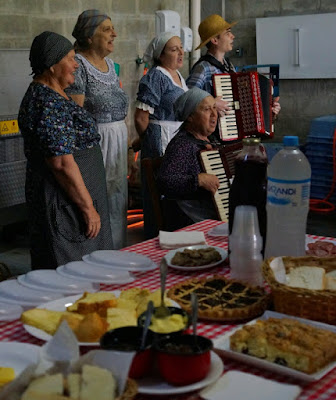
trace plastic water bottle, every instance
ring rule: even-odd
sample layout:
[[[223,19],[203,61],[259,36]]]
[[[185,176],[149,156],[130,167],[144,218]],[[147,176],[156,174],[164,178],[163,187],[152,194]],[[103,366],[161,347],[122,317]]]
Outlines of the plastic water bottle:
[[[230,264],[230,274],[231,278],[240,280],[255,286],[261,286],[263,282],[261,266],[263,258],[261,252],[263,245],[263,240],[260,234],[257,209],[255,206],[240,205],[235,208],[232,232],[229,236],[229,240],[230,256],[229,260]]]
[[[309,162],[305,156],[298,148],[298,136],[286,136],[283,140],[284,148],[277,153],[273,158],[268,168],[267,176],[268,180],[267,189],[267,202],[266,206],[267,214],[267,232],[265,252],[265,258],[276,256],[301,256],[305,255],[305,240],[307,217],[309,209],[310,186],[311,176],[311,168]]]

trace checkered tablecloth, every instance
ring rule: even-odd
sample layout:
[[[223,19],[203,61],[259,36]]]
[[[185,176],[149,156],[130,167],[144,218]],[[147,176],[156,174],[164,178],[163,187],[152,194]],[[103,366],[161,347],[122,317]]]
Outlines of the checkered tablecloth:
[[[336,367],[330,373],[320,380],[302,387],[302,391],[298,399],[301,400],[311,400],[315,399],[324,400],[336,400]],[[35,338],[26,332],[22,324],[18,321],[8,323],[4,322],[0,323],[0,341],[17,341],[31,343],[40,345],[44,342]],[[130,284],[124,285],[101,285],[101,290],[106,290],[127,289],[133,287],[140,287],[147,288],[153,291],[160,287],[160,279],[159,268],[152,271],[143,273],[135,273],[137,279]],[[167,279],[167,288],[190,277],[194,276],[203,277],[218,274],[229,275],[229,270],[227,265],[223,265],[201,272],[187,272],[169,269]],[[160,259],[169,251],[160,249],[158,237],[123,249],[125,251],[130,251],[145,255],[152,259],[153,262],[159,265]],[[234,369],[255,374],[278,381],[302,385],[302,382],[236,362],[226,358],[223,359],[225,370]],[[228,246],[227,237],[214,237],[207,234],[210,229],[221,223],[220,221],[206,220],[182,229],[185,231],[193,231],[197,230],[205,233],[206,240],[209,245],[221,247],[227,250]],[[197,327],[198,329],[198,334],[214,339],[228,332],[236,326],[232,325],[226,325],[218,323],[209,323],[199,322]],[[177,396],[167,396],[164,398],[171,400],[194,400],[198,398],[196,394],[185,394]],[[144,400],[157,398],[160,396],[149,397],[142,395],[137,395],[136,400]],[[309,236],[314,239],[327,240],[331,238],[316,236]]]

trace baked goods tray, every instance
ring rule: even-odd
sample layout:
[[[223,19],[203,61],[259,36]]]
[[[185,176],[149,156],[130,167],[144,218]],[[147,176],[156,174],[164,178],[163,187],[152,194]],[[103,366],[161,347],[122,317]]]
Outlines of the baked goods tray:
[[[240,325],[225,335],[214,340],[214,345],[215,351],[221,355],[228,357],[240,362],[246,363],[259,368],[283,375],[286,375],[291,377],[308,383],[309,382],[317,381],[320,379],[336,367],[336,362],[331,363],[316,373],[309,374],[284,366],[267,361],[250,355],[237,352],[230,349],[230,336],[244,325]],[[336,333],[336,326],[334,326],[319,322],[296,317],[271,311],[266,311],[262,316],[247,323],[246,325],[254,324],[258,320],[265,320],[271,318],[290,318],[312,326],[330,331]]]

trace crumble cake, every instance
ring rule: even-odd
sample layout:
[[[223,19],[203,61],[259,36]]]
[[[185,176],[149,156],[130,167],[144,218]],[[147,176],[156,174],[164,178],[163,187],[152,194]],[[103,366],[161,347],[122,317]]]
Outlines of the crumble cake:
[[[181,253],[181,251],[176,252],[174,256],[171,261],[171,264],[181,266],[199,266],[211,264],[221,260],[221,256],[217,250],[211,246],[207,248],[193,249],[184,249]]]
[[[253,287],[239,281],[227,279],[223,276],[218,275],[208,278],[194,278],[177,284],[171,287],[168,292],[168,296],[178,303],[183,309],[190,313],[191,311],[191,292],[196,293],[198,301],[198,317],[202,319],[221,321],[233,321],[251,319],[263,313],[267,307],[268,301],[268,296],[262,288],[258,287]]]
[[[302,372],[310,374],[316,372],[330,363],[336,360],[336,334],[332,332],[302,323],[296,320],[287,318],[280,319],[276,318],[271,318],[267,320],[259,320],[254,324],[246,325],[234,333],[230,338],[230,348],[232,350],[253,356],[285,366],[289,367]]]

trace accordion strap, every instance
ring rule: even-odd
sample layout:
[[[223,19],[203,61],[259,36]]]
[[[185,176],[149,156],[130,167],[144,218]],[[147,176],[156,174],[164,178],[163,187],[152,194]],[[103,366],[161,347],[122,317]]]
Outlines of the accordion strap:
[[[219,61],[213,56],[207,53],[203,56],[194,64],[193,68],[198,64],[203,61],[207,61],[208,62],[219,69],[224,73],[235,72],[233,68],[231,67],[231,63],[229,59],[230,58],[225,58],[225,60],[227,64],[224,64]]]

